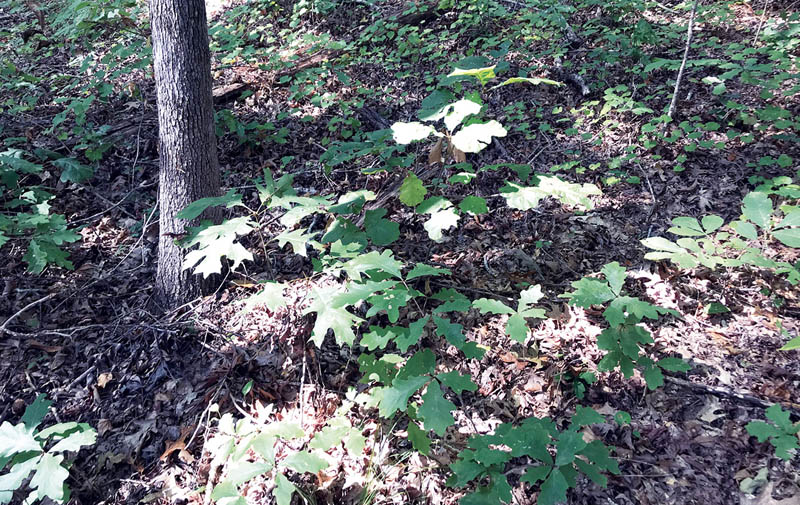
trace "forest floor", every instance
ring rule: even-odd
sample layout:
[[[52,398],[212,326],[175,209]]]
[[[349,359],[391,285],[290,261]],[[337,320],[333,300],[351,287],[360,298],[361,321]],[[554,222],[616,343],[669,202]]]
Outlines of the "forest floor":
[[[510,129],[508,135],[469,159],[474,165],[519,164],[603,189],[591,210],[576,214],[552,199],[527,212],[508,208],[497,195],[509,168],[480,172],[472,184],[443,184],[454,172],[451,166],[428,166],[429,150],[417,143],[412,171],[425,172],[447,197],[483,196],[491,212],[464,218],[439,244],[428,239],[420,216],[394,198],[386,200],[387,218],[399,223],[402,235],[393,250],[398,259],[450,268],[452,276],[424,288],[454,288],[469,297],[514,298],[522,284],[541,284],[548,317],[535,327],[528,347],[509,341],[500,320],[469,311],[459,319],[470,339],[490,349],[482,360],[465,361],[431,333],[425,344],[440,349],[449,368],[472,375],[480,390],[464,396],[463,414],[428,458],[410,450],[404,432],[381,420],[373,409],[355,408],[348,414],[369,440],[363,455],[334,454],[340,463],[311,479],[295,479],[309,503],[455,503],[465,492],[446,487],[447,468],[471,433],[489,433],[497,424],[545,414],[560,423],[581,403],[612,419],[619,410],[630,413],[631,424],[595,424],[591,435],[614,447],[621,471],[603,488],[583,478],[567,495],[573,504],[800,504],[800,459],[775,459],[772,447],[749,436],[744,425],[763,416],[764,406],[778,401],[800,416],[800,361],[797,353],[777,350],[800,331],[799,291],[782,277],[755,268],[679,269],[673,263],[645,261],[641,238],[665,235],[673,217],[716,214],[728,221],[739,217],[742,198],[760,181],[779,176],[797,177],[797,165],[759,163],[767,156],[800,160],[800,142],[773,129],[752,130],[756,140],[689,152],[682,171],[672,170],[684,153],[682,143],[661,143],[631,163],[619,163],[647,120],[618,104],[643,99],[656,111],[668,105],[676,72],[654,68],[647,79],[629,70],[642,53],[680,60],[689,12],[673,1],[637,11],[630,2],[574,4],[567,16],[576,41],[566,36],[525,36],[520,27],[546,6],[499,0],[491,14],[469,15],[468,3],[457,2],[401,27],[394,39],[359,43],[374,20],[404,14],[401,2],[341,2],[325,13],[268,10],[265,2],[219,6],[210,24],[230,29],[215,31],[215,88],[231,85],[250,96],[220,97],[217,104],[224,185],[255,201],[253,181],[268,166],[274,174],[295,173],[294,184],[301,195],[340,194],[359,188],[380,192],[400,182],[406,169],[367,175],[363,170],[377,159],[368,155],[325,170],[320,160],[330,140],[346,140],[354,130],[370,131],[413,118],[431,77],[448,73],[452,63],[480,49],[473,42],[492,36],[505,43],[509,77],[532,67],[540,76],[564,81],[574,71],[587,86],[506,86],[490,93],[487,109]],[[0,339],[0,421],[18,422],[26,404],[42,392],[53,400],[52,419],[87,422],[98,430],[97,447],[81,452],[71,470],[72,504],[203,503],[212,459],[206,443],[215,430],[214,411],[297,420],[310,438],[330,419],[360,375],[352,351],[327,339],[319,349],[309,339],[312,321],[302,313],[314,274],[310,260],[270,242],[254,261],[228,276],[215,294],[167,315],[157,315],[151,304],[158,232],[153,213],[158,175],[157,126],[154,87],[149,75],[137,70],[108,82],[119,93],[88,108],[87,121],[118,133],[89,180],[80,184],[58,182],[57,172],[50,174],[55,208],[80,230],[82,240],[68,247],[74,271],[48,267],[40,276],[26,273],[23,244],[2,247],[0,320],[17,315]],[[599,372],[594,384],[578,384],[577,375],[595,370],[602,355],[595,342],[604,324],[600,311],[571,306],[557,295],[571,289],[569,284],[615,260],[628,269],[627,290],[682,315],[651,322],[657,356],[682,356],[692,367],[688,373],[668,376],[664,386],[650,392],[639,375],[627,380],[617,372]],[[706,10],[697,23],[692,58],[729,58],[729,44],[752,45],[755,32],[780,21],[781,2],[771,2],[763,18],[751,3],[741,2]],[[19,31],[36,23],[35,14],[0,7],[0,57],[29,73],[75,75],[69,47],[55,45],[24,53]],[[68,135],[57,141],[48,130],[62,108],[48,91],[27,113],[0,115],[2,138],[26,138],[34,147],[73,152],[80,140]],[[676,115],[702,122],[719,121],[720,100],[702,80],[708,72],[700,66],[688,68]],[[266,278],[291,284],[287,308],[242,313],[240,303]],[[638,19],[669,30],[676,36],[642,42],[638,53],[628,48]],[[279,53],[263,36],[279,37],[280,29],[316,35]],[[259,58],[273,63],[291,50],[309,65],[297,72],[252,63]],[[758,85],[729,81],[727,90],[744,103],[760,101]],[[252,503],[271,503],[270,484],[255,479],[246,492]],[[509,473],[516,504],[536,503],[512,469]],[[558,122],[569,110],[585,118],[576,136]],[[768,102],[800,116],[797,93]],[[797,251],[772,243],[768,255],[797,262]],[[283,226],[266,215],[261,234],[279,234]],[[603,116],[597,113],[610,99],[608,89],[620,99]],[[275,130],[246,130],[250,122],[269,123]],[[251,43],[235,45],[240,34],[260,34]],[[116,33],[111,29],[95,42],[100,47]],[[598,61],[603,44],[614,58]],[[19,314],[20,309],[51,294],[50,298]],[[715,315],[712,303],[730,309]]]

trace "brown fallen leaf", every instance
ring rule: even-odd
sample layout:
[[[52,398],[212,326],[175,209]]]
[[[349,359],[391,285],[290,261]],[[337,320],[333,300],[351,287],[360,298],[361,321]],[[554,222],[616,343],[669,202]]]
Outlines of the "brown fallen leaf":
[[[751,499],[746,497],[741,500],[741,505],[798,505],[800,502],[800,496],[797,495],[782,499],[779,500],[772,498],[772,494],[774,483],[772,482],[768,482],[757,497]]]
[[[189,464],[194,461],[194,457],[186,450],[186,439],[193,429],[193,426],[185,426],[182,430],[178,439],[174,441],[168,442],[165,450],[159,458],[162,461],[166,461],[173,452],[178,451],[178,455],[182,462]]]
[[[105,433],[110,431],[113,427],[111,420],[106,418],[101,418],[97,423],[98,435],[102,437]]]
[[[98,377],[97,382],[97,386],[101,388],[104,388],[112,379],[113,381],[113,374],[109,372],[105,372],[107,373],[101,373]]]
[[[429,154],[428,159],[428,165],[430,166],[442,163],[442,158],[443,138],[439,138],[439,139],[436,143],[432,148]]]
[[[40,350],[50,353],[56,353],[62,350],[64,346],[57,346],[47,345],[42,343],[35,340],[31,340],[28,344],[29,347]]]

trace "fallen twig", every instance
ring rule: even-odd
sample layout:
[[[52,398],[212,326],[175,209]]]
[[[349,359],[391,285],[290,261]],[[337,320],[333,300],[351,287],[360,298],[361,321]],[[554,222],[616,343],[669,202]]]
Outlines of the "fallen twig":
[[[6,332],[13,333],[9,330],[7,330],[8,325],[16,318],[29,309],[50,299],[56,296],[58,293],[52,293],[42,298],[30,303],[5,320],[0,329],[0,336],[1,338]],[[12,334],[17,335],[16,332]]]
[[[671,102],[668,111],[668,117],[672,120],[677,102],[679,91],[686,65],[693,36],[694,21],[699,0],[695,0],[692,9],[688,26],[686,43],[682,62],[678,72]]]
[[[677,385],[723,398],[736,400],[758,406],[762,408],[767,408],[777,403],[786,409],[792,411],[795,415],[800,416],[800,404],[782,401],[768,401],[747,393],[743,393],[717,386],[711,386],[690,381],[666,375],[665,380]]]

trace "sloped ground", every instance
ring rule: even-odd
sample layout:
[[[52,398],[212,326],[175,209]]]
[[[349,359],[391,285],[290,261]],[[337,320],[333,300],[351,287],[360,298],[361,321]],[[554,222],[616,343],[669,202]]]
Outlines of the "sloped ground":
[[[521,70],[560,80],[579,74],[591,92],[584,96],[576,83],[559,88],[510,86],[488,93],[487,114],[509,126],[509,135],[470,159],[475,166],[521,162],[576,182],[592,182],[603,188],[594,209],[579,215],[551,200],[525,213],[507,208],[498,193],[510,169],[480,172],[473,185],[445,185],[440,191],[453,199],[470,193],[487,198],[490,214],[463,219],[442,244],[429,241],[420,217],[394,198],[386,200],[387,218],[400,224],[402,237],[393,250],[400,260],[449,267],[454,275],[416,289],[456,288],[469,297],[515,297],[523,283],[542,284],[548,318],[539,324],[528,347],[513,344],[503,333],[504,320],[470,311],[455,321],[467,328],[469,338],[490,349],[482,361],[466,360],[432,333],[422,342],[447,358],[439,366],[470,374],[480,390],[461,394],[457,422],[427,458],[412,451],[401,425],[382,422],[375,411],[353,406],[346,414],[367,438],[367,448],[358,456],[332,450],[333,467],[296,482],[314,503],[455,503],[463,493],[446,487],[447,469],[471,433],[489,433],[497,424],[546,414],[563,424],[578,404],[593,407],[610,420],[585,434],[615,447],[622,472],[604,489],[584,479],[569,494],[569,503],[661,504],[796,503],[800,500],[798,458],[785,462],[745,433],[745,424],[764,415],[753,399],[782,403],[800,412],[798,352],[777,352],[786,341],[777,323],[794,337],[799,332],[797,290],[780,277],[750,269],[681,271],[670,264],[644,261],[640,239],[666,233],[671,217],[714,213],[728,220],[738,217],[742,197],[754,186],[751,177],[795,176],[796,165],[759,164],[765,156],[800,158],[793,130],[752,130],[755,142],[729,141],[723,149],[703,148],[690,153],[681,173],[672,170],[683,152],[681,143],[660,143],[632,164],[616,163],[649,118],[615,107],[595,122],[611,87],[627,85],[654,110],[662,110],[670,100],[674,72],[656,67],[645,82],[629,70],[638,54],[627,50],[630,26],[641,19],[674,27],[654,39],[643,29],[638,51],[660,58],[681,58],[688,13],[669,3],[639,13],[626,3],[576,5],[567,18],[579,41],[549,26],[525,31],[533,12],[553,12],[545,3],[532,10],[512,1],[493,4],[491,12],[470,17],[472,7],[457,4],[415,23],[377,30],[410,30],[388,40],[359,42],[373,21],[405,12],[400,4],[345,3],[326,13],[281,11],[258,2],[227,17],[232,42],[217,30],[216,85],[243,84],[254,94],[217,105],[242,123],[271,123],[279,139],[221,131],[220,152],[226,186],[253,192],[252,181],[267,165],[278,175],[290,171],[303,194],[328,194],[363,188],[379,191],[401,181],[401,171],[366,176],[361,169],[377,162],[373,157],[358,158],[325,173],[319,161],[331,141],[346,140],[345,130],[373,131],[399,120],[412,120],[431,83],[491,35],[508,42],[509,77]],[[71,471],[75,503],[202,503],[211,468],[214,409],[262,419],[290,419],[300,424],[307,436],[278,452],[299,448],[332,417],[360,376],[354,353],[328,339],[320,349],[308,341],[313,321],[301,314],[313,283],[311,261],[271,244],[242,270],[229,277],[216,295],[173,314],[157,317],[149,308],[157,233],[152,216],[157,176],[157,137],[153,86],[144,73],[136,71],[111,85],[136,90],[89,109],[91,121],[124,131],[85,185],[55,183],[55,207],[81,228],[82,241],[70,249],[75,272],[48,268],[40,277],[24,273],[23,245],[5,245],[0,273],[6,284],[0,311],[9,316],[50,293],[55,296],[18,316],[0,342],[0,420],[17,421],[26,403],[42,392],[54,400],[53,418],[88,422],[100,432],[96,449],[81,452]],[[576,399],[573,377],[595,369],[601,355],[595,340],[605,323],[599,311],[570,307],[557,295],[612,260],[629,268],[626,290],[684,315],[652,323],[656,355],[684,357],[693,369],[651,393],[640,379],[605,372]],[[746,4],[736,4],[727,20],[709,11],[699,21],[694,57],[729,59],[729,43],[751,44],[763,19]],[[66,48],[14,51],[23,27],[36,23],[32,12],[17,12],[4,5],[1,11],[3,56],[31,74],[72,73]],[[0,115],[4,138],[25,137],[36,147],[68,150],[76,141],[57,142],[45,132],[59,109],[51,94],[24,115]],[[719,121],[722,102],[702,81],[707,69],[690,69],[679,101],[679,120]],[[313,63],[300,74],[288,75],[278,59],[295,51],[301,63],[318,49],[309,40],[281,46],[281,30],[322,34],[356,45]],[[236,302],[255,292],[255,282],[267,278],[291,282],[288,308],[242,314]],[[760,103],[761,86],[729,81],[727,90],[741,103]],[[507,471],[517,504],[536,503],[514,467]],[[768,484],[750,490],[761,494],[752,501],[741,492],[740,484],[768,467]],[[253,503],[271,503],[270,483],[254,480],[245,493]],[[796,93],[772,98],[768,104],[800,114]],[[414,171],[426,170],[429,150],[418,143]],[[267,215],[261,233],[274,237],[283,227]],[[796,251],[775,245],[772,256],[796,262]],[[445,180],[455,172],[446,166],[432,170],[431,179]],[[732,311],[709,315],[704,309],[716,301]],[[611,421],[621,409],[632,416],[629,426]],[[247,44],[234,43],[241,34],[264,33]],[[790,89],[798,80],[786,79],[780,89]],[[769,10],[766,20],[778,20],[778,10]],[[331,125],[334,117],[358,122]],[[252,53],[230,57],[244,46]]]

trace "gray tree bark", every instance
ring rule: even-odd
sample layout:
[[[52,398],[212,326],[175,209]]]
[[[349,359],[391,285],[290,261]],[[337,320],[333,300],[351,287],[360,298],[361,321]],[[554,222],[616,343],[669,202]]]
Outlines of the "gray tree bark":
[[[176,218],[176,214],[190,203],[204,197],[219,196],[221,179],[218,161],[213,119],[212,83],[206,13],[204,0],[150,0],[151,29],[159,124],[160,177],[159,182],[159,221],[160,229],[158,263],[156,278],[156,301],[165,309],[174,308],[214,288],[211,284],[181,267],[186,250],[175,245],[175,240],[184,235],[186,226],[197,224]],[[210,209],[201,218],[219,221]]]

